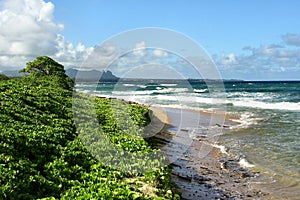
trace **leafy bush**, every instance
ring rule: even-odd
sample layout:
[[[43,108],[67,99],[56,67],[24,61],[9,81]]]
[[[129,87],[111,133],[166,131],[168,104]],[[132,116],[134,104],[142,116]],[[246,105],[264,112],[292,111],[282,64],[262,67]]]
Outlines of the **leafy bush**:
[[[180,198],[171,191],[170,172],[166,166],[146,173],[133,173],[115,169],[105,165],[100,159],[96,159],[83,144],[73,118],[72,103],[72,92],[65,87],[60,76],[28,76],[18,79],[11,79],[0,83],[0,170],[1,174],[0,181],[0,199],[37,199],[41,198],[54,199],[156,199],[176,199]],[[141,136],[142,132],[139,126],[148,124],[148,109],[135,105],[129,105],[118,101],[96,98],[95,101],[97,119],[101,128],[109,139],[120,148],[126,151],[136,153],[155,152]],[[131,128],[121,127],[127,122],[125,118],[116,121],[117,111],[111,108],[111,104],[127,107],[129,114],[133,120],[127,123],[133,123]],[[142,188],[152,188],[149,192]],[[133,134],[126,134],[129,130]],[[87,99],[92,97],[83,97]]]
[[[37,78],[43,76],[55,76],[56,78],[60,78],[59,82],[60,86],[66,89],[72,89],[74,85],[74,81],[69,77],[65,74],[64,66],[47,56],[38,56],[34,61],[26,63],[26,68],[23,69],[18,72],[22,73],[26,73],[33,77],[33,78]]]

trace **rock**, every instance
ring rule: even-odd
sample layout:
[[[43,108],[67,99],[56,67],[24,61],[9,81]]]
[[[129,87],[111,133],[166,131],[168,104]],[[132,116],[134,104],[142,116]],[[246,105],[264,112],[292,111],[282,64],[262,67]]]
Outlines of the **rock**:
[[[229,125],[225,125],[215,124],[216,126],[224,128],[229,128],[230,126]]]
[[[242,174],[242,178],[254,177],[254,175],[249,171],[244,172]]]
[[[180,131],[188,132],[190,130],[186,129],[180,129]]]
[[[209,181],[212,179],[204,177],[197,174],[196,173],[193,177],[193,180],[198,181],[204,182],[205,181]]]

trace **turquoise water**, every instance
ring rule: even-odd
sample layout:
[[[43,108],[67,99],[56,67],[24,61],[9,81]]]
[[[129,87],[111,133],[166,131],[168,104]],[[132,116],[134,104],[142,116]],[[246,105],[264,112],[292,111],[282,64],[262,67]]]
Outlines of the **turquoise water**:
[[[226,83],[221,87],[203,83],[183,81],[182,82],[169,80],[158,83],[149,80],[147,81],[124,82],[114,83],[83,83],[77,84],[76,89],[79,91],[102,96],[120,98],[149,105],[155,105],[198,110],[202,110],[210,112],[224,112],[229,113],[235,121],[239,122],[239,124],[230,128],[218,139],[220,144],[225,146],[229,153],[241,159],[245,159],[263,173],[269,175],[270,179],[261,180],[259,187],[265,186],[267,191],[277,191],[281,188],[283,196],[289,194],[292,199],[299,195],[300,179],[300,82],[232,82]],[[272,183],[272,188],[270,188],[270,183]]]

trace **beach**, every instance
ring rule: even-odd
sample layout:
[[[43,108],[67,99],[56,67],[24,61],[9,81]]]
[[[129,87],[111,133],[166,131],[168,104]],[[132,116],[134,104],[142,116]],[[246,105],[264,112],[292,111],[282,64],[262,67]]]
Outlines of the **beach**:
[[[150,108],[153,114],[151,126],[152,130],[161,131],[152,137],[159,141],[157,146],[170,161],[170,165],[172,168],[172,181],[176,184],[183,199],[268,199],[268,194],[262,192],[251,187],[249,183],[254,177],[258,176],[259,172],[254,172],[242,167],[237,159],[230,157],[222,147],[217,145],[217,140],[214,144],[204,135],[191,138],[189,132],[191,123],[193,124],[192,120],[199,118],[203,127],[204,123],[209,129],[211,118],[211,114],[192,111],[190,110],[183,110],[171,108],[159,108]],[[233,122],[225,121],[223,127],[225,129],[229,127]],[[182,116],[189,116],[189,120],[182,120]],[[222,124],[217,123],[213,125],[218,127]],[[218,121],[222,121],[221,117]]]
[[[178,184],[185,198],[192,199],[189,195],[198,195],[198,199],[210,199],[202,196],[221,193],[210,198],[237,199],[299,199],[300,183],[300,160],[299,147],[300,125],[299,82],[295,81],[285,82],[280,81],[258,82],[232,82],[224,83],[226,94],[224,98],[220,98],[218,89],[210,91],[205,83],[193,82],[187,84],[170,80],[169,83],[145,81],[129,83],[120,81],[116,84],[112,83],[81,83],[76,85],[76,91],[108,98],[123,99],[128,102],[133,102],[148,106],[158,117],[152,117],[151,123],[145,128],[148,132],[146,136],[156,140],[157,147],[161,149],[169,160],[169,164],[173,166],[173,181],[184,180]],[[197,174],[206,178],[200,184],[190,176],[185,178],[180,174]],[[207,193],[201,195],[190,192],[185,195],[184,191],[192,191],[200,188]]]

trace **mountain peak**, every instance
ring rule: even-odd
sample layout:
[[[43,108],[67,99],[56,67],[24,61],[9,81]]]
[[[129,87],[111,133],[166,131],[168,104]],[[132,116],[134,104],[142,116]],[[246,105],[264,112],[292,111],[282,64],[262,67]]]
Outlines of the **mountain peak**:
[[[111,71],[106,71],[90,70],[86,71],[74,69],[75,68],[71,68],[66,70],[66,73],[70,78],[75,79],[78,81],[114,81],[112,82],[120,80],[119,79],[119,78],[114,75],[113,74]]]

